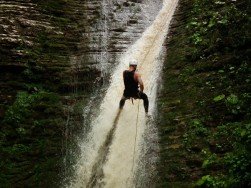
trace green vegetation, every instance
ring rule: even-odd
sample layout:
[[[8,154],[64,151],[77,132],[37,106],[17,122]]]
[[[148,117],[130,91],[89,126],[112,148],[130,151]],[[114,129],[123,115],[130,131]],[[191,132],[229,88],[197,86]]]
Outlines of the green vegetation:
[[[160,116],[159,120],[161,141],[161,159],[159,167],[160,174],[163,184],[167,182],[187,182],[199,187],[242,187],[251,185],[251,164],[250,159],[251,155],[250,140],[251,136],[250,107],[251,102],[250,83],[250,69],[248,65],[250,58],[250,51],[249,47],[250,41],[250,20],[248,16],[250,12],[250,3],[246,0],[235,1],[219,0],[182,0],[180,10],[182,16],[176,16],[178,26],[174,24],[171,30],[174,34],[168,42],[168,52],[163,77],[163,88],[159,101]]]
[[[59,96],[54,93],[41,91],[32,93],[22,92],[18,92],[15,102],[7,110],[2,124],[3,128],[1,130],[0,144],[1,166],[0,181],[6,185],[13,185],[14,182],[7,181],[12,175],[14,178],[15,174],[22,173],[22,178],[29,177],[33,173],[31,177],[34,178],[33,185],[36,186],[46,185],[46,183],[41,181],[41,177],[47,176],[46,168],[48,170],[54,167],[56,174],[57,168],[59,171],[59,156],[56,151],[60,150],[60,146],[58,143],[62,133],[60,130],[63,123],[62,114],[62,109]],[[16,178],[14,183],[18,185],[20,180]],[[50,155],[50,160],[46,158]],[[29,169],[28,171],[24,169]]]

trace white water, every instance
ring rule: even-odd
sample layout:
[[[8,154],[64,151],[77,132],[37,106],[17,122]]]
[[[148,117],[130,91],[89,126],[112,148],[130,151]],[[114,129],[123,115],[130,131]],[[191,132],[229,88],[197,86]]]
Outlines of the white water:
[[[122,95],[124,87],[122,77],[122,71],[128,68],[128,62],[133,58],[140,62],[138,67],[145,85],[145,93],[149,96],[150,106],[149,113],[152,114],[154,110],[157,84],[155,84],[160,72],[162,66],[162,62],[158,58],[161,52],[164,41],[167,34],[169,25],[173,14],[179,0],[164,0],[163,7],[150,27],[143,33],[141,38],[133,45],[132,45],[122,57],[118,65],[113,74],[109,87],[100,107],[100,114],[91,122],[91,130],[86,139],[81,144],[81,157],[76,167],[76,173],[75,178],[70,187],[86,187],[90,181],[93,171],[93,167],[97,160],[99,148],[101,147],[106,140],[107,135],[112,128],[114,120],[117,114],[118,108],[118,104]],[[99,186],[112,188],[133,187],[135,186],[135,181],[133,181],[133,174],[132,170],[134,145],[136,130],[135,128],[138,110],[138,103],[140,103],[138,125],[138,132],[136,145],[135,162],[135,167],[137,170],[137,163],[140,159],[140,148],[143,143],[143,135],[146,128],[146,119],[142,101],[136,100],[133,106],[129,100],[127,100],[117,125],[105,164],[103,164],[103,174],[97,182]]]

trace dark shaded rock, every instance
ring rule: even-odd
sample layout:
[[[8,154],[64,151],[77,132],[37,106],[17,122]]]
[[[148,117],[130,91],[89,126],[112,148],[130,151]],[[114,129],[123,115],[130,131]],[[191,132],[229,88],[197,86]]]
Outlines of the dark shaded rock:
[[[138,22],[139,21],[135,19],[131,19],[127,22],[130,24],[137,24]]]
[[[126,30],[126,28],[115,28],[117,29],[112,29],[112,31],[117,32],[125,32]]]
[[[142,3],[144,1],[142,0],[127,0],[130,2],[138,3]]]
[[[197,144],[199,145],[195,145],[191,146],[190,150],[191,149],[193,151],[198,153],[202,151],[203,147],[204,146]]]
[[[186,164],[192,168],[201,167],[203,162],[203,160],[199,159],[188,159],[186,162]]]
[[[5,111],[5,110],[4,106],[0,105],[0,120],[4,117]]]
[[[128,7],[130,6],[130,3],[126,1],[126,2],[123,3],[123,6]]]

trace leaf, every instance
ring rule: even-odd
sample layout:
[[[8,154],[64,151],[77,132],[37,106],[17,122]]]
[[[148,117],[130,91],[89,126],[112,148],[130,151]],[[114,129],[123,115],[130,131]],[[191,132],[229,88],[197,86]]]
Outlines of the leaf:
[[[246,134],[246,130],[242,130],[241,135],[241,137],[244,137]]]
[[[225,95],[223,94],[221,95],[216,96],[213,100],[216,102],[223,100],[225,97]]]
[[[231,95],[227,97],[227,102],[230,104],[234,105],[238,103],[239,101],[237,96],[233,94],[231,94]]]
[[[198,25],[198,22],[194,21],[190,22],[190,24],[196,26],[194,25]]]
[[[202,166],[202,168],[206,168],[210,163],[208,159],[206,160],[204,160]]]
[[[206,182],[211,181],[211,179],[210,175],[205,175],[207,176],[204,176],[196,182],[197,187],[198,186],[202,186],[205,185]]]
[[[215,24],[215,20],[214,19],[210,19],[208,26],[210,28],[214,26]]]
[[[214,3],[217,4],[221,5],[225,4],[225,2],[217,1]]]

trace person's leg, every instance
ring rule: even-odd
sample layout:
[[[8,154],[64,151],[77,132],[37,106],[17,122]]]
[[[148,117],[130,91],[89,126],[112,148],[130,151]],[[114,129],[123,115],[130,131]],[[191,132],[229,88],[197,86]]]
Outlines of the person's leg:
[[[122,109],[124,105],[127,98],[123,95],[121,99],[119,104],[119,108]]]
[[[143,99],[144,104],[145,112],[148,113],[149,103],[148,98],[146,94],[142,92],[139,92],[139,98],[142,99]]]

